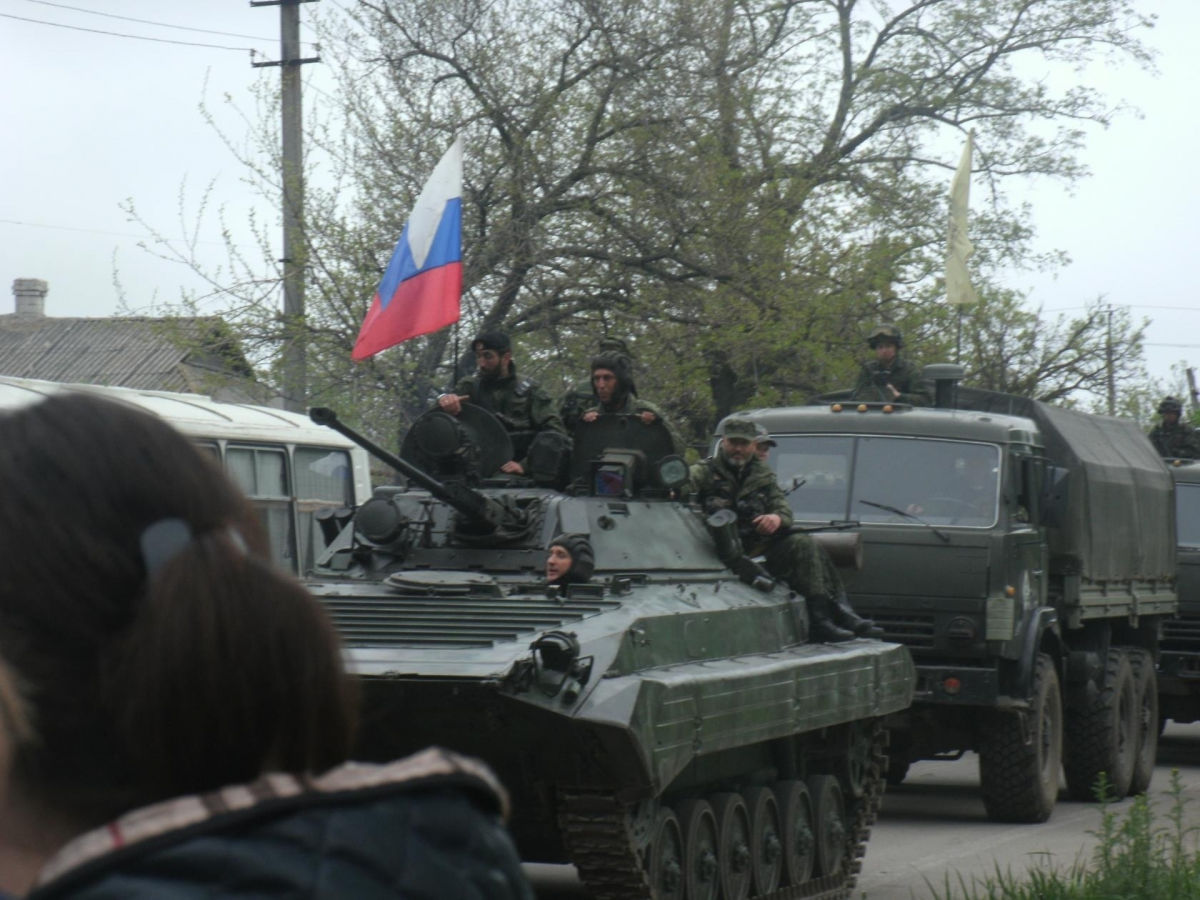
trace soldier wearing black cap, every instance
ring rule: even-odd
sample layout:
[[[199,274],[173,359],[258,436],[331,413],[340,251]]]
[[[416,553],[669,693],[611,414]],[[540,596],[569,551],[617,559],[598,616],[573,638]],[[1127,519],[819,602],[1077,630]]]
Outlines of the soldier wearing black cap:
[[[530,378],[518,378],[508,335],[499,331],[485,331],[471,341],[478,368],[475,374],[459,381],[453,392],[438,396],[438,407],[452,415],[459,415],[462,402],[469,401],[495,414],[512,436],[515,458],[503,464],[500,470],[510,474],[523,474],[526,469],[524,459],[530,443],[535,435],[542,431],[566,432],[549,396]]]
[[[765,555],[765,569],[806,599],[811,625],[811,636],[818,641],[842,641],[874,632],[874,623],[857,615],[846,598],[840,577],[824,549],[807,535],[789,533],[794,516],[771,468],[756,457],[754,442],[758,434],[754,421],[731,417],[723,424],[721,444],[716,455],[690,467],[690,487],[708,515],[730,509],[737,515],[737,530],[744,558]]]
[[[632,365],[629,357],[623,354],[610,352],[597,355],[591,362],[591,375],[593,396],[589,405],[580,417],[580,422],[593,422],[602,414],[636,415],[647,425],[660,420],[670,433],[675,454],[683,455],[685,448],[683,441],[671,422],[655,404],[638,397],[632,374]]]
[[[867,339],[868,346],[875,352],[875,358],[864,363],[852,394],[853,400],[907,403],[916,406],[928,406],[932,400],[929,390],[921,381],[915,366],[899,358],[899,350],[903,344],[903,338],[898,328],[890,324],[880,324],[871,331]]]
[[[1181,421],[1182,411],[1182,402],[1171,395],[1162,400],[1157,409],[1162,421],[1151,430],[1149,438],[1163,458],[1174,458],[1191,459],[1200,458],[1200,437],[1194,427]]]

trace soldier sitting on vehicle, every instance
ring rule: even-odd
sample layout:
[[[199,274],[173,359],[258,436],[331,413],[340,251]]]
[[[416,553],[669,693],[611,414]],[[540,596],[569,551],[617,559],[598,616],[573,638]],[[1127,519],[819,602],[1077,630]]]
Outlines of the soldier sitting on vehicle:
[[[916,406],[926,406],[931,404],[931,396],[927,387],[923,384],[915,367],[907,361],[899,358],[899,350],[903,345],[903,338],[898,328],[890,324],[880,324],[871,331],[867,339],[868,346],[875,352],[875,358],[864,363],[857,382],[851,394],[851,400],[906,403]]]
[[[569,433],[573,432],[584,412],[595,404],[595,396],[590,375],[587,380],[576,382],[561,398],[559,409],[560,418]],[[629,360],[631,373],[633,366],[633,358],[624,340],[612,337],[605,337],[598,342],[597,355],[602,356],[610,354],[620,355]],[[632,392],[636,395],[636,388]]]
[[[635,416],[648,425],[660,420],[670,433],[674,453],[682,456],[684,452],[684,443],[670,421],[656,405],[637,396],[632,374],[632,363],[626,355],[615,353],[605,353],[594,358],[591,365],[593,392],[593,401],[580,417],[580,422],[594,422],[602,414],[621,414]]]
[[[843,641],[874,632],[874,623],[857,615],[847,600],[841,580],[825,550],[808,535],[790,532],[794,516],[772,470],[755,456],[754,443],[757,433],[755,424],[748,419],[732,418],[725,420],[720,446],[716,455],[691,466],[689,487],[707,515],[730,509],[737,516],[737,533],[743,557],[765,555],[765,568],[770,575],[781,580],[806,599],[811,623],[811,636],[818,641]],[[737,553],[726,553],[732,563]]]
[[[1168,396],[1162,400],[1157,409],[1162,421],[1149,432],[1149,438],[1161,456],[1167,458],[1195,459],[1200,457],[1200,435],[1193,426],[1181,421],[1182,411],[1182,404],[1176,397]]]
[[[501,466],[501,472],[520,475],[526,472],[526,454],[534,436],[543,431],[566,432],[549,396],[532,379],[518,379],[511,351],[511,342],[507,334],[497,331],[480,333],[471,343],[479,369],[475,375],[462,379],[451,393],[440,395],[437,402],[441,410],[452,415],[460,415],[462,402],[469,401],[493,413],[503,424],[513,439],[514,458]]]

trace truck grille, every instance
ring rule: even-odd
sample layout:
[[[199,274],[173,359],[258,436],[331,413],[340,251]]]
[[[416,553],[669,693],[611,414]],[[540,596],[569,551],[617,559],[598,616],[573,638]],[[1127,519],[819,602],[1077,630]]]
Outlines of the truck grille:
[[[933,615],[900,614],[888,612],[864,612],[864,616],[868,614],[883,631],[883,640],[898,643],[913,649],[932,649],[934,645],[935,626]]]
[[[496,599],[484,597],[320,597],[346,645],[355,646],[393,646],[435,648],[491,647],[500,642],[516,641],[521,635],[561,627],[598,613],[618,608],[621,602],[591,597],[552,598],[534,595]]]
[[[1181,615],[1177,618],[1171,618],[1163,620],[1163,634],[1160,646],[1161,651],[1181,651],[1200,652],[1200,616]]]

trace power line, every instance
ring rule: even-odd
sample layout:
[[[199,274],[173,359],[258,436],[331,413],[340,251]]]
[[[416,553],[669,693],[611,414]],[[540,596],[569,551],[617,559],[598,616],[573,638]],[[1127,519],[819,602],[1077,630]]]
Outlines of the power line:
[[[160,240],[145,234],[136,234],[116,232],[104,230],[23,221],[4,218],[0,218],[0,224],[6,224],[30,227],[86,233],[109,236],[116,236],[156,242]],[[196,243],[219,245],[223,245],[224,241],[202,240],[197,239]]]
[[[248,52],[252,53],[256,52],[253,48],[211,44],[150,37],[83,27],[30,18],[0,12],[0,17],[38,24],[47,25],[85,32],[168,44]]]
[[[232,37],[244,38],[261,42],[273,42],[274,39],[264,38],[256,36],[186,26],[157,21],[125,16],[58,3],[47,0],[26,0],[32,3],[105,17],[174,29]],[[313,42],[302,42],[312,44]]]

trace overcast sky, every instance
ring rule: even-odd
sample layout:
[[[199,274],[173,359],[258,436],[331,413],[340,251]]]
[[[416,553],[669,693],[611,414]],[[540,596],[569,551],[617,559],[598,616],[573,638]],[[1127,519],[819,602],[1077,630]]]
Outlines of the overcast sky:
[[[179,188],[186,179],[186,217],[191,224],[203,187],[215,181],[215,196],[238,216],[257,202],[240,182],[240,167],[197,111],[204,97],[236,135],[239,125],[220,100],[227,92],[252,110],[248,89],[261,70],[250,67],[250,47],[264,59],[278,59],[279,8],[249,6],[248,0],[212,0],[188,4],[143,0],[0,0],[2,142],[0,146],[0,278],[5,286],[0,313],[13,309],[9,286],[15,277],[43,278],[51,283],[46,312],[59,316],[103,316],[117,312],[116,270],[134,308],[178,299],[181,289],[199,287],[184,267],[160,262],[137,246],[146,236],[118,207],[131,198],[145,218],[173,237],[179,235]],[[1160,51],[1157,78],[1135,69],[1099,71],[1091,75],[1105,92],[1142,108],[1144,118],[1124,117],[1106,131],[1093,130],[1083,158],[1094,175],[1071,190],[1040,184],[1030,196],[1041,247],[1065,250],[1074,262],[1055,277],[1011,272],[1010,284],[1031,291],[1030,302],[1073,313],[1098,296],[1150,320],[1147,354],[1151,375],[1165,379],[1173,363],[1200,365],[1200,315],[1195,258],[1200,250],[1200,194],[1192,160],[1200,145],[1200,118],[1195,113],[1195,86],[1200,80],[1200,3],[1193,0],[1141,0],[1139,7],[1160,17],[1146,41]],[[211,216],[197,246],[221,258],[217,220]],[[131,19],[182,26],[171,30]],[[153,42],[98,32],[151,37]],[[161,41],[216,45],[203,47]]]

